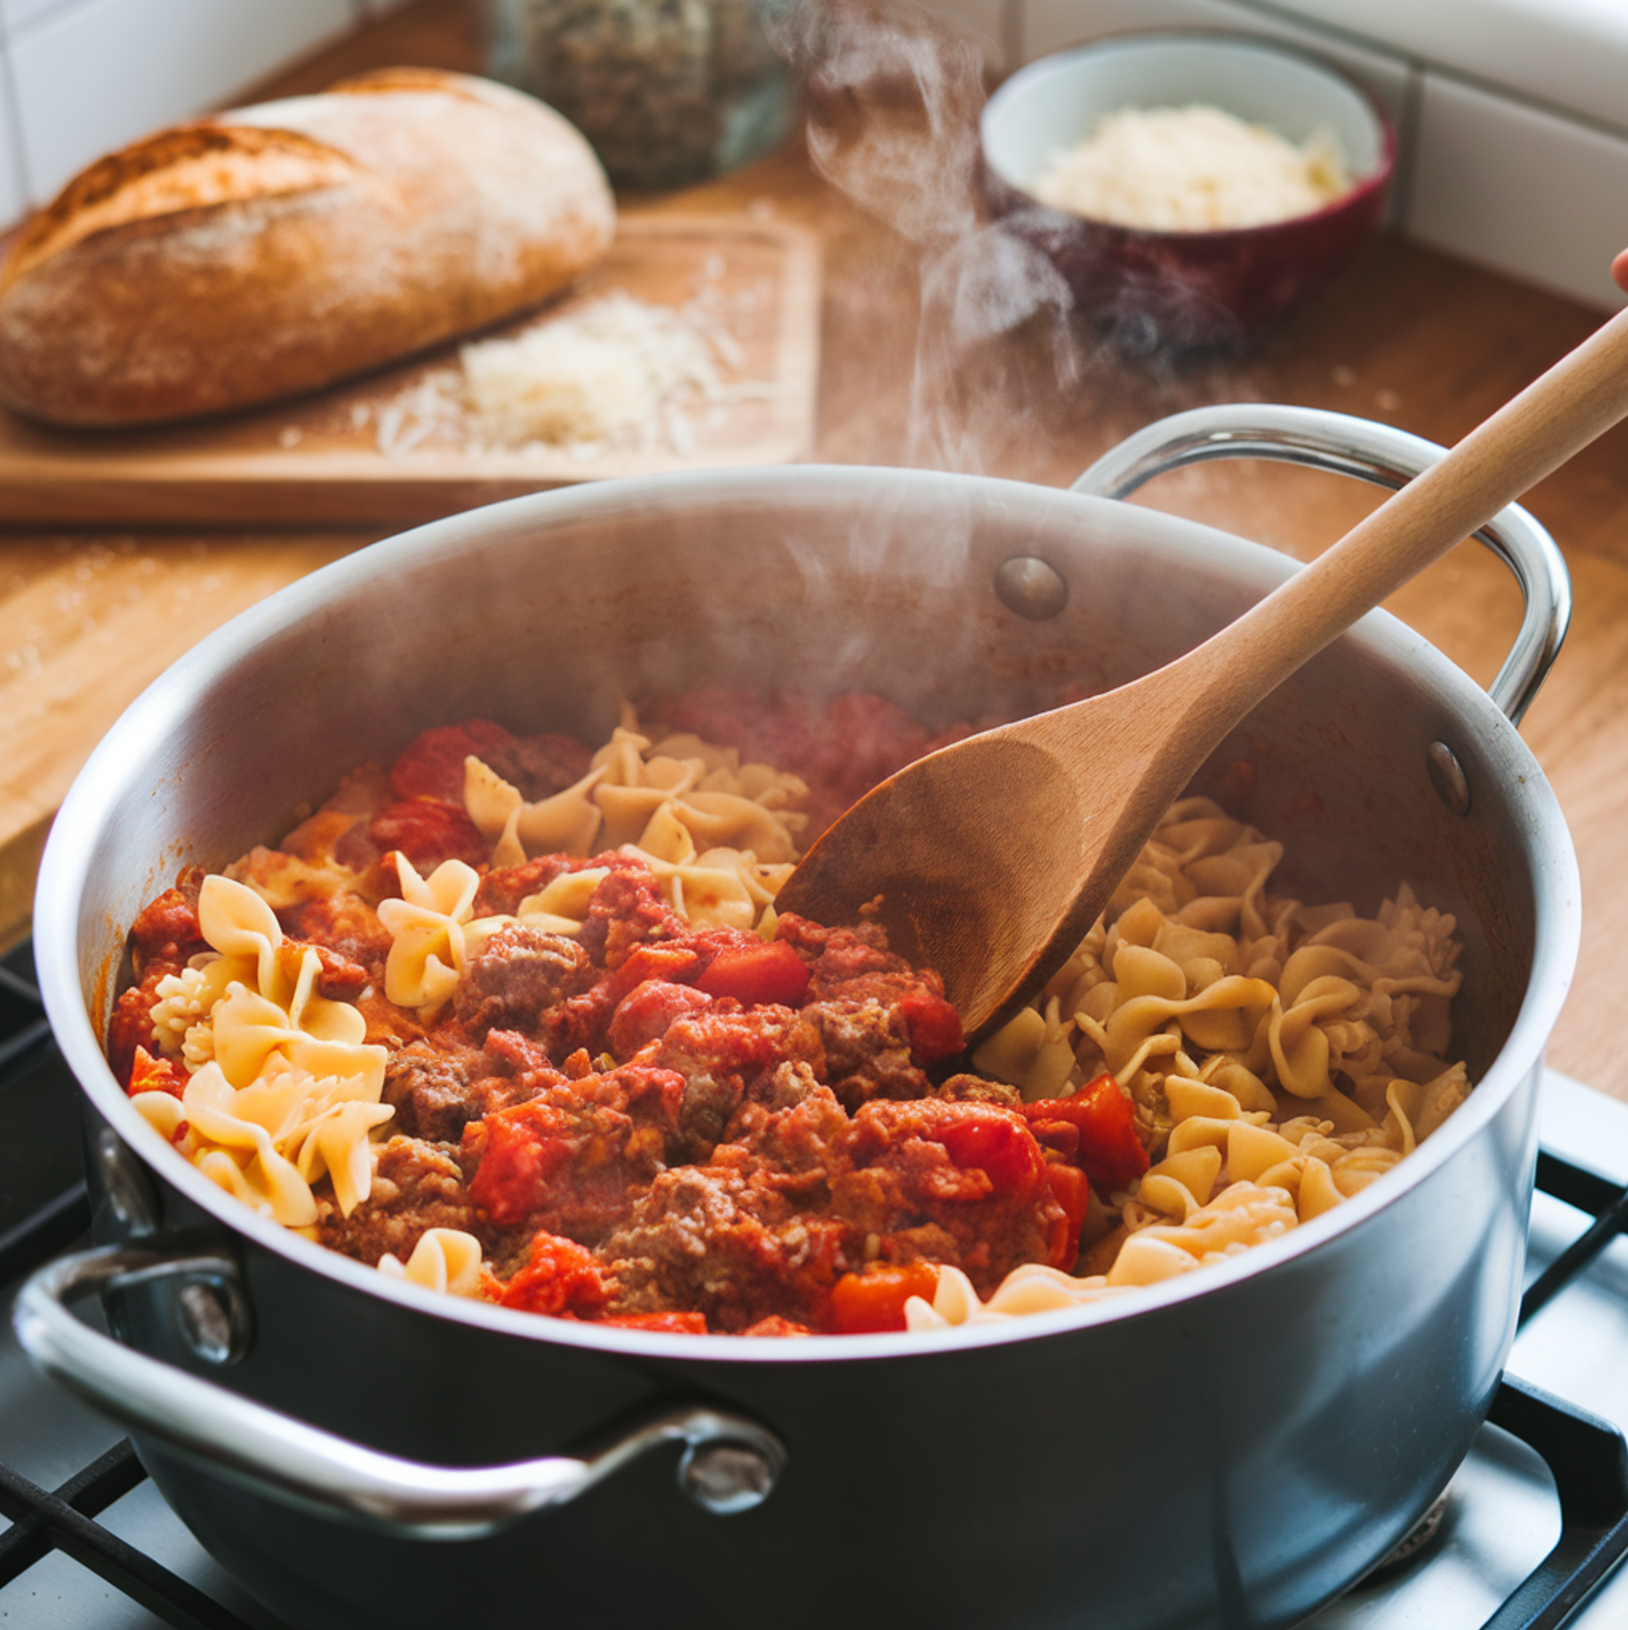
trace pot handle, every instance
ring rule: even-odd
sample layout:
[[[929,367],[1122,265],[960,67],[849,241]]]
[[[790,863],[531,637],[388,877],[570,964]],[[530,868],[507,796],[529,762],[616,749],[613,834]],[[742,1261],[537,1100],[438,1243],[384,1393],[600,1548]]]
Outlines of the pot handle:
[[[1133,434],[1089,467],[1073,484],[1070,491],[1122,499],[1159,474],[1189,465],[1221,459],[1256,458],[1291,463],[1358,477],[1394,491],[1440,459],[1445,448],[1389,425],[1329,411],[1289,405],[1221,404],[1168,416]],[[1509,566],[1520,586],[1525,606],[1521,627],[1488,695],[1517,726],[1548,675],[1565,636],[1571,615],[1571,586],[1565,562],[1549,533],[1519,504],[1509,504],[1474,535]]]
[[[685,1495],[713,1513],[728,1514],[756,1507],[773,1491],[788,1453],[777,1435],[741,1415],[699,1403],[672,1404],[621,1420],[580,1456],[551,1456],[504,1465],[458,1468],[413,1462],[367,1448],[246,1399],[233,1391],[130,1349],[79,1320],[67,1305],[77,1298],[172,1276],[211,1287],[228,1298],[242,1297],[237,1260],[217,1247],[178,1236],[166,1244],[94,1248],[66,1256],[37,1271],[22,1285],[12,1314],[21,1346],[40,1369],[132,1432],[149,1437],[204,1468],[288,1503],[415,1538],[464,1539],[491,1533],[528,1513],[572,1500],[635,1458],[667,1442],[685,1443],[678,1481]]]

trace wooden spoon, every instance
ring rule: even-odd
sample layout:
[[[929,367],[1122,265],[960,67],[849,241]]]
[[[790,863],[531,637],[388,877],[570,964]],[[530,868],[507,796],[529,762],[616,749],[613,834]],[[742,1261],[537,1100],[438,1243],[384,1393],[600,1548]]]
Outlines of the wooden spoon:
[[[1620,313],[1365,519],[1328,551],[1207,642],[1161,669],[1105,694],[980,734],[921,759],[877,786],[819,838],[782,890],[777,905],[828,925],[852,924],[869,903],[900,954],[938,971],[973,1043],[990,1032],[1040,989],[1076,948],[1170,805],[1230,730],[1279,684],[1351,624],[1628,413],[1628,310]]]

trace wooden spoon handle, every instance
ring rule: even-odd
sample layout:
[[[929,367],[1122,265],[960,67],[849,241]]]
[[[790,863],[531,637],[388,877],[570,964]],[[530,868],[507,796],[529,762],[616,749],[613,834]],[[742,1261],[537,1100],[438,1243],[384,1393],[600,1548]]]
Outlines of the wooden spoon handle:
[[[1345,537],[1256,606],[1177,664],[1192,685],[1196,669],[1205,672],[1206,716],[1240,716],[1357,619],[1628,414],[1628,314],[1620,312],[1349,532]]]

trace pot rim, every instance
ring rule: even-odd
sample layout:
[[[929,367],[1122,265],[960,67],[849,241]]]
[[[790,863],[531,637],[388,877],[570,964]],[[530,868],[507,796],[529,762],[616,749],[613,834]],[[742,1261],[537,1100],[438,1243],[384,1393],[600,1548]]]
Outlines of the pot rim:
[[[1579,871],[1554,791],[1515,728],[1473,680],[1407,625],[1383,610],[1371,611],[1348,634],[1394,665],[1410,667],[1459,709],[1480,717],[1519,766],[1520,796],[1537,807],[1525,830],[1558,832],[1563,841],[1532,859],[1536,901],[1533,973],[1509,1035],[1492,1067],[1442,1128],[1389,1172],[1331,1211],[1224,1263],[1085,1306],[942,1330],[787,1340],[749,1340],[725,1334],[690,1335],[604,1327],[521,1312],[397,1281],[261,1217],[186,1162],[159,1157],[153,1131],[117,1084],[91,1016],[80,969],[84,861],[122,791],[121,743],[162,729],[250,652],[324,604],[332,592],[457,551],[476,537],[628,508],[668,508],[702,488],[710,499],[827,499],[845,489],[861,500],[869,490],[1003,488],[1027,501],[1110,506],[1159,531],[1201,541],[1212,556],[1288,574],[1298,564],[1278,551],[1181,517],[1021,481],[937,471],[832,464],[678,472],[591,483],[518,497],[430,522],[321,567],[229,620],[172,664],[121,715],[77,776],[54,822],[41,864],[34,908],[35,960],[42,998],[61,1049],[89,1103],[155,1175],[241,1239],[350,1288],[418,1312],[518,1338],[652,1360],[740,1364],[900,1360],[1043,1338],[1131,1318],[1154,1317],[1197,1296],[1214,1296],[1326,1245],[1427,1180],[1479,1134],[1541,1059],[1570,983],[1580,940]],[[128,925],[110,924],[119,945]]]

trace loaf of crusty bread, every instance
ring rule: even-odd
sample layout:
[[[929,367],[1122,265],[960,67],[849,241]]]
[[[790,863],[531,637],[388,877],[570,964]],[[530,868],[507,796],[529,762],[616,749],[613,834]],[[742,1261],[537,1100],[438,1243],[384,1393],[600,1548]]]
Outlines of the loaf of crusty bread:
[[[94,163],[22,230],[0,270],[0,401],[26,416],[71,426],[108,426],[158,422],[241,408],[309,391],[492,323],[563,289],[605,254],[614,233],[615,206],[603,171],[581,133],[540,101],[483,79],[423,69],[391,69],[344,81],[325,92],[240,109],[162,131]]]

